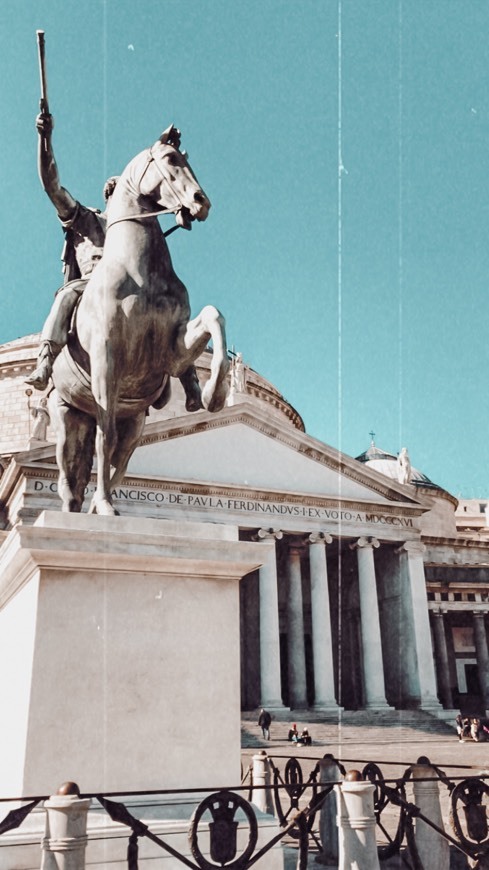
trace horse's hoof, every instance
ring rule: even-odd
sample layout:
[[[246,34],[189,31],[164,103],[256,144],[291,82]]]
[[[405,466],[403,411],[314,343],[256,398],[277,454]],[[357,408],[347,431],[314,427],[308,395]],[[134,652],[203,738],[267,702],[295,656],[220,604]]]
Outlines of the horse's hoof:
[[[212,413],[218,412],[224,407],[228,393],[228,389],[225,381],[213,386],[209,380],[204,387],[202,394],[202,402],[205,409]]]
[[[186,403],[185,407],[186,407],[187,412],[195,412],[202,409],[203,406],[200,394],[193,396],[187,396]]]
[[[119,515],[118,511],[107,500],[101,499],[102,500],[92,501],[90,509],[90,513],[95,513],[100,516],[115,516]]]

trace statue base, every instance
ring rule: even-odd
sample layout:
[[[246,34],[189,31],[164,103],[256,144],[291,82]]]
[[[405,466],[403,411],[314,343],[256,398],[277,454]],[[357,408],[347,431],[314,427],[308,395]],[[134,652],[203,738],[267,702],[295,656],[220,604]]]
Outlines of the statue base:
[[[0,551],[0,690],[5,711],[3,738],[0,750],[1,798],[52,794],[67,780],[76,782],[82,794],[236,788],[240,782],[239,579],[262,564],[260,544],[239,541],[237,527],[216,524],[44,512],[32,526],[19,526],[9,533]],[[150,828],[186,838],[190,812],[207,794],[190,797],[158,795]],[[103,844],[90,846],[91,838],[107,828],[110,851],[121,846],[121,829],[104,814],[90,812],[87,866],[102,867],[96,854]],[[123,847],[120,867],[127,866]],[[31,821],[38,829],[39,813]],[[131,798],[131,806],[142,799]]]

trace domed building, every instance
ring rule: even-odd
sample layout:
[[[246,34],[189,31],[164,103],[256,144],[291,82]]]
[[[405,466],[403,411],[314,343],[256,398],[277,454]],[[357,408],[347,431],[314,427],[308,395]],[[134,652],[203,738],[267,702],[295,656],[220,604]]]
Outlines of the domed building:
[[[243,710],[261,706],[274,710],[314,708],[320,716],[337,717],[342,710],[390,711],[416,708],[449,719],[460,704],[482,710],[489,706],[487,627],[489,548],[475,533],[460,533],[455,520],[457,500],[413,466],[400,475],[399,458],[372,445],[355,460],[306,434],[300,415],[273,385],[236,356],[232,369],[228,404],[219,414],[185,412],[183,391],[178,381],[172,381],[172,400],[163,410],[150,409],[142,441],[131,459],[125,480],[112,494],[120,516],[179,522],[192,533],[192,522],[231,526],[241,541],[263,542],[263,565],[243,578],[240,585],[241,698]],[[43,511],[59,512],[54,435],[45,398],[25,387],[24,379],[34,367],[38,336],[29,336],[0,346],[0,398],[4,412],[0,425],[0,541],[18,527],[34,524]],[[202,383],[209,375],[211,351],[204,352],[196,363]],[[85,512],[94,488],[92,480],[86,491]]]
[[[408,456],[408,483],[419,496],[425,499],[430,506],[430,510],[423,515],[420,521],[420,528],[424,534],[451,537],[456,535],[457,529],[455,513],[458,503],[457,499],[437,484],[432,482],[428,476],[411,465]],[[399,456],[383,451],[372,442],[370,446],[364,453],[357,457],[357,461],[364,463],[366,467],[370,468],[395,481],[399,481],[400,477]]]
[[[424,569],[437,676],[438,695],[445,708],[460,707],[467,712],[485,713],[489,706],[488,683],[487,619],[489,596],[489,554],[486,513],[487,501],[464,500],[463,504],[417,469],[411,466],[408,486],[431,507],[420,518],[421,539],[424,549]],[[390,479],[399,479],[399,457],[378,448],[372,440],[370,447],[356,459]]]

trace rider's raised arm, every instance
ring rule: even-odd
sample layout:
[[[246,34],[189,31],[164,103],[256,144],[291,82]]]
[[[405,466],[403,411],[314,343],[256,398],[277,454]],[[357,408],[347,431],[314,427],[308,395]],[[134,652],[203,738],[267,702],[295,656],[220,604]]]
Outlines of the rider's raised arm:
[[[36,120],[36,126],[39,134],[38,151],[38,169],[41,182],[44,189],[53,203],[61,220],[66,221],[72,217],[77,207],[77,202],[66,189],[61,186],[57,166],[52,147],[52,141],[53,119],[51,115],[46,113],[41,113]]]

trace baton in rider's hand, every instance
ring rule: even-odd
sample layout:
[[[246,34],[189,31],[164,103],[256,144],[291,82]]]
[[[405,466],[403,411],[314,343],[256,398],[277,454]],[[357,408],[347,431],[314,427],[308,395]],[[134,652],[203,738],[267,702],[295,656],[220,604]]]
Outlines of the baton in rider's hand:
[[[45,54],[45,46],[44,31],[38,30],[36,33],[37,38],[41,95],[40,100],[40,113],[36,120],[36,126],[39,134],[44,138],[51,134],[53,127],[53,119],[49,112],[46,71]],[[43,146],[46,147],[45,141]]]

